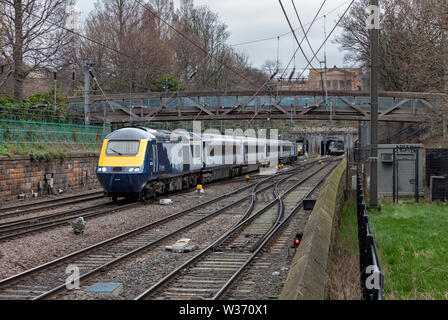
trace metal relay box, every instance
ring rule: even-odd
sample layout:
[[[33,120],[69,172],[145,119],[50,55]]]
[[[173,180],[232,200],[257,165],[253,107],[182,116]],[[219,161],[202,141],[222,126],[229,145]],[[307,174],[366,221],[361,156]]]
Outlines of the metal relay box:
[[[424,196],[424,173],[423,169],[424,165],[424,144],[380,144],[378,147],[378,159],[377,163],[378,173],[378,193],[383,196],[390,197],[414,197],[418,188],[418,197]]]

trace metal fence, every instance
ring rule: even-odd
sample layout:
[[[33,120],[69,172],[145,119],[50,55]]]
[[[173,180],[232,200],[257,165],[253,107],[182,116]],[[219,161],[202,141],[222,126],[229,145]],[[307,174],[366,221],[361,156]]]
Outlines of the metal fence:
[[[384,276],[381,269],[374,237],[371,231],[369,221],[362,183],[359,172],[357,168],[357,208],[358,230],[358,235],[360,255],[360,263],[361,279],[362,295],[364,300],[383,300],[384,280]]]
[[[79,124],[84,124],[84,117],[79,113],[73,111],[69,109],[63,110],[59,108],[55,110],[53,106],[41,105],[28,105],[24,105],[16,106],[8,106],[0,105],[0,119],[9,120],[34,121],[39,122],[64,123]]]
[[[82,147],[90,150],[100,148],[102,144],[104,136],[110,132],[110,128],[97,126],[78,125],[57,123],[46,122],[24,121],[0,119],[0,152],[8,151],[12,147],[16,149],[29,148],[37,147],[44,150],[50,146],[59,147],[66,146],[72,149],[78,150]]]

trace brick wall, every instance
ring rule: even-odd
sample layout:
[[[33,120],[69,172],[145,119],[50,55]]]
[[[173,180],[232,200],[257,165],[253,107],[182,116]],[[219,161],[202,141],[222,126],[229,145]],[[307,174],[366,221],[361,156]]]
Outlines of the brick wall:
[[[32,191],[40,195],[49,195],[49,187],[53,181],[53,191],[58,193],[60,189],[66,192],[86,190],[96,188],[101,188],[96,176],[96,169],[99,155],[94,153],[86,153],[84,154],[69,154],[65,160],[56,159],[49,161],[40,161],[32,160],[26,156],[15,156],[11,157],[3,156],[0,157],[0,202],[15,200],[22,193],[28,197],[32,197]]]

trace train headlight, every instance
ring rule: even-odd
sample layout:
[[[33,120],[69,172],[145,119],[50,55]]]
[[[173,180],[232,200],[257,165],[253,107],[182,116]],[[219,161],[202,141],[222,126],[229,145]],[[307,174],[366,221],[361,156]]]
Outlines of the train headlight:
[[[105,167],[99,167],[98,170],[98,172],[106,172],[107,170],[107,168]]]
[[[130,168],[129,171],[130,172],[134,172],[134,168]]]
[[[134,172],[139,172],[140,170],[140,168],[136,168],[135,167]]]

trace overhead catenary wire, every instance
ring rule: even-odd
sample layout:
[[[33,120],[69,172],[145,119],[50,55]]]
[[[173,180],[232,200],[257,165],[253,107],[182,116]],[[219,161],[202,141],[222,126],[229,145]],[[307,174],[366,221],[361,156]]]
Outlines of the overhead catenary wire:
[[[335,30],[336,28],[345,16],[355,1],[356,0],[351,0],[351,2],[342,15],[339,19],[330,32],[325,38],[323,42],[319,48],[314,55],[313,58],[317,55],[326,44],[328,40],[331,36]],[[304,71],[297,77],[299,78],[303,75],[306,69],[308,68],[310,64],[308,64],[304,69]]]
[[[232,47],[233,47],[252,44],[260,42],[276,40],[278,36],[279,37],[281,38],[283,37],[291,34],[292,32],[290,31],[286,32],[279,35],[269,37],[253,40],[245,41],[243,42],[230,45]],[[342,7],[346,4],[352,0],[348,0],[343,3],[326,13],[327,16],[333,13]],[[324,18],[324,15],[317,17],[316,21]],[[312,22],[304,24],[304,27],[308,26],[312,24]],[[299,30],[299,26],[298,28],[294,29],[295,31]]]
[[[308,58],[303,49],[295,33],[294,28],[293,28],[286,11],[283,5],[281,0],[279,0],[279,3],[281,7],[288,24],[297,43],[302,54],[308,63],[308,65],[310,65],[312,69],[317,71],[314,67],[311,62]],[[311,60],[313,60],[312,58]]]
[[[317,12],[314,17],[308,28],[305,33],[303,34],[307,36],[313,25],[317,19],[317,18],[323,7],[326,1],[327,0],[324,0],[322,4]],[[288,69],[293,60],[294,60],[294,69],[298,69],[295,64],[295,58],[299,48],[296,48],[293,55],[283,73],[281,77],[283,77],[283,76]],[[301,45],[305,40],[305,37],[303,37],[301,41]],[[307,68],[302,69],[305,71],[306,69]]]
[[[324,1],[315,15],[312,21],[309,25],[309,27],[305,33],[306,36],[315,22],[324,5],[326,0],[324,0]],[[275,76],[279,71],[278,68],[275,73],[271,76],[271,78],[262,85],[252,97],[251,99],[257,95]],[[299,48],[297,48],[294,53],[289,62],[286,68],[284,69],[280,79],[282,79],[286,72],[288,70],[291,63],[295,58],[295,54],[296,55]],[[290,76],[288,81],[291,81],[293,77],[293,73],[294,73],[296,68],[294,65],[293,71]],[[300,44],[302,44],[305,39],[305,37],[301,40]],[[250,123],[252,122],[255,117],[254,117],[248,122]],[[302,73],[302,75],[305,70],[307,69],[305,68]],[[298,81],[301,78],[297,78]]]
[[[242,79],[248,82],[252,83],[252,81],[245,77],[236,70],[221,61],[215,57],[203,48],[190,39],[185,35],[172,26],[152,10],[145,6],[140,0],[135,0],[140,6],[152,14],[169,27],[206,54],[217,62],[233,72],[237,75]],[[136,57],[131,56],[115,48],[109,46],[97,40],[93,39],[74,30],[66,27],[60,24],[47,19],[43,23],[48,23],[53,26],[59,28],[79,37],[83,39],[96,44],[131,60],[131,61],[135,61]],[[28,11],[28,14],[37,18],[42,18],[38,16],[38,15]],[[160,69],[156,69],[156,71],[164,71]]]
[[[296,16],[298,20],[303,33],[304,33],[304,37],[307,42],[308,45],[313,54],[315,53],[308,37],[307,33],[305,32],[305,28],[303,24],[295,4],[294,1],[295,0],[291,0]],[[326,0],[324,0],[321,7],[325,6]],[[320,62],[318,58],[316,56],[315,59],[319,62]],[[311,61],[313,60],[312,58]]]
[[[280,70],[276,70],[276,72],[272,75],[270,79],[263,84],[249,100],[244,104],[246,105],[265,87],[266,87],[268,83],[272,80],[279,71]],[[308,29],[305,34],[308,34],[312,26],[317,20],[317,18],[319,14],[323,7],[326,0],[324,0],[324,1],[320,7]],[[287,66],[284,70],[280,78],[282,78],[287,70],[288,70],[289,66],[293,60],[299,49],[300,48],[297,48]],[[304,68],[303,69],[303,70],[299,77],[297,77],[297,80],[300,80],[303,74],[308,68],[308,66]],[[300,43],[301,45],[305,40],[305,36]],[[252,118],[249,123],[253,121],[254,118]],[[327,39],[323,42],[325,42],[329,39]],[[343,14],[345,15],[347,11]],[[293,78],[289,77],[291,78],[289,81]],[[237,105],[235,108],[238,107]],[[276,99],[277,101],[277,96]]]

